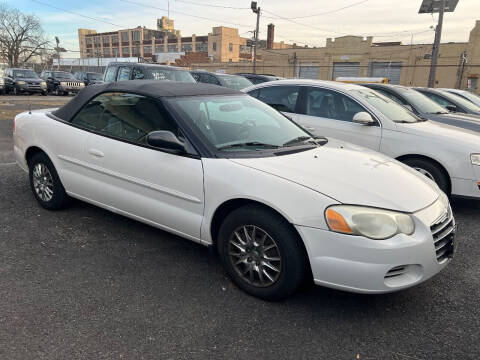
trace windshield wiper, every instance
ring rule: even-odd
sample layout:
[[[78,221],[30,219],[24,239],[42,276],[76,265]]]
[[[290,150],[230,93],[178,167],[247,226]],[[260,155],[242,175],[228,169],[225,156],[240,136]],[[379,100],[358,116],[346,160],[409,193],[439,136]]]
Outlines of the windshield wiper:
[[[283,146],[289,146],[311,139],[313,140],[313,138],[309,136],[300,136],[296,138],[295,138],[284,143]]]
[[[428,112],[428,114],[433,114],[437,115],[444,114],[449,114],[448,112],[438,111],[436,112]]]
[[[279,146],[272,144],[263,143],[259,142],[252,141],[252,142],[237,143],[223,146],[217,149],[217,150],[221,150],[234,148],[243,147],[253,147],[255,146],[269,148],[279,148]]]

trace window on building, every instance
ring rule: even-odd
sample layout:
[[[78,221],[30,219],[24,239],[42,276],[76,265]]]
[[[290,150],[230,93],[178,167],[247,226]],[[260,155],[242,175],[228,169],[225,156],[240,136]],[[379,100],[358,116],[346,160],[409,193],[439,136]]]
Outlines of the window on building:
[[[106,57],[110,57],[110,48],[104,48],[103,51],[103,56]]]
[[[216,44],[217,46],[216,42],[213,42],[212,47],[214,52],[215,50],[216,52],[217,48]]]
[[[103,36],[103,45],[105,46],[109,46],[110,42],[110,36]]]
[[[192,44],[182,44],[181,48],[183,52],[191,52],[193,48],[192,49]]]
[[[104,93],[93,99],[82,108],[72,121],[73,124],[105,135],[140,144],[146,145],[146,135],[153,131],[163,130],[178,133],[178,127],[168,116],[157,101],[153,99],[135,94],[119,93]],[[111,109],[117,110],[111,113]]]
[[[129,36],[128,32],[121,32],[121,37],[122,43],[128,43],[129,41]]]
[[[151,55],[152,53],[152,47],[150,46],[144,46],[143,51],[144,52],[144,56],[147,55]]]
[[[86,44],[87,45],[91,45],[92,43],[92,39],[91,37],[87,37],[85,38]]]
[[[122,50],[122,56],[125,57],[130,57],[130,51],[129,47],[123,47]]]
[[[178,52],[178,48],[177,44],[170,44],[172,45],[168,45],[168,52]]]
[[[113,44],[118,44],[118,35],[112,35],[112,39],[111,39]]]
[[[233,43],[229,43],[229,51],[232,52],[233,50]]]
[[[101,41],[101,37],[94,37],[94,41],[95,45],[99,45]]]
[[[196,46],[196,50],[194,51],[201,52],[208,52],[208,43],[196,43],[195,48]]]
[[[87,49],[87,57],[93,57],[93,49]]]
[[[132,31],[132,41],[137,42],[141,41],[140,40],[140,31],[136,30],[134,31]]]
[[[148,30],[144,30],[144,41],[151,41],[152,39],[152,31]]]
[[[155,52],[158,53],[163,53],[164,51],[164,46],[162,45],[156,45],[155,48]]]
[[[112,53],[111,51],[112,57],[118,57],[120,56],[119,51],[119,49],[117,48],[112,48]]]
[[[132,56],[140,56],[140,50],[139,46],[134,46],[132,49]]]

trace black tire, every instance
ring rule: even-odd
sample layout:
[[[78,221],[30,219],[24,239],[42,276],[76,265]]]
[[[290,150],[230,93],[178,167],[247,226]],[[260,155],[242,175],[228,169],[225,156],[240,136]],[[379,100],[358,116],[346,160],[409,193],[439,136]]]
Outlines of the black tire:
[[[236,285],[253,296],[267,300],[278,300],[286,297],[294,292],[304,280],[308,264],[307,256],[301,244],[301,240],[293,228],[283,217],[264,207],[257,205],[247,205],[235,210],[226,217],[220,228],[217,241],[218,252],[226,270]],[[274,250],[278,252],[281,262],[274,263],[281,270],[277,273],[275,281],[267,286],[253,285],[239,274],[238,267],[235,268],[234,261],[230,255],[230,239],[234,237],[234,232],[244,226],[256,227],[259,231],[263,230],[277,244]],[[264,253],[260,262],[256,262],[258,268],[259,264],[263,264]],[[259,280],[260,270],[255,277]],[[271,271],[262,265],[260,269],[265,269]],[[243,263],[247,267],[249,264]]]
[[[36,199],[43,208],[50,210],[58,210],[63,208],[69,203],[69,198],[65,191],[64,187],[60,180],[55,168],[48,156],[44,153],[37,153],[29,160],[29,177],[31,189]],[[35,188],[34,181],[34,171],[37,165],[42,165],[46,167],[51,175],[52,193],[51,198],[47,200],[41,198],[41,197]]]
[[[407,159],[403,161],[403,163],[417,170],[425,170],[430,176],[426,175],[437,183],[440,189],[448,195],[450,195],[449,180],[442,168],[433,162],[426,159],[417,158]]]

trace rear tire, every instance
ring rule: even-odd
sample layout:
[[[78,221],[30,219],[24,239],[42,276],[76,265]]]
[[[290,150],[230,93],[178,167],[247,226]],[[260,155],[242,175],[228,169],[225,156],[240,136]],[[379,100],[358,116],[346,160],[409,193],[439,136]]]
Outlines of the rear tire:
[[[69,203],[69,197],[68,197],[52,162],[45,153],[37,153],[29,160],[29,177],[31,189],[36,199],[43,208],[50,210],[56,210],[64,208]]]
[[[403,160],[403,163],[413,168],[432,180],[438,185],[440,189],[448,195],[450,195],[449,183],[448,178],[445,174],[443,170],[436,164],[431,161],[425,159],[415,158]]]
[[[290,224],[279,215],[259,205],[247,205],[235,210],[227,216],[220,227],[217,243],[218,249],[223,265],[235,284],[249,294],[267,300],[276,300],[284,298],[293,293],[299,286],[305,277],[307,264],[307,256],[301,244],[301,240]]]

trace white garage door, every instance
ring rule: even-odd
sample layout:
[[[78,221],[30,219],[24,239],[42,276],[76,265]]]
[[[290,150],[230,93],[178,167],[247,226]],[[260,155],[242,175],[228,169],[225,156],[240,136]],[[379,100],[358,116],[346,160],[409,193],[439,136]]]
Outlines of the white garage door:
[[[332,78],[333,80],[338,77],[358,77],[359,73],[359,62],[336,62],[333,66],[333,76]]]
[[[299,77],[299,78],[306,79],[318,79],[319,67],[317,66],[300,66]]]
[[[384,77],[389,79],[389,84],[400,84],[402,62],[370,62],[370,77]]]

